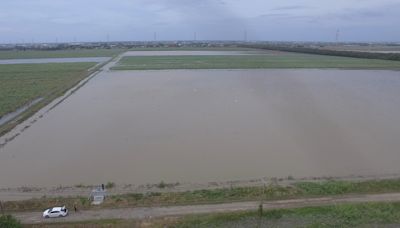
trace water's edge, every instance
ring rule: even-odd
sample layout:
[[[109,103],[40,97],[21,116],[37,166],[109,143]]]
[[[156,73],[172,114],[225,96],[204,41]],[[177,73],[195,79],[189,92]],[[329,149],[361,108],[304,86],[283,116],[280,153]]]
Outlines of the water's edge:
[[[5,134],[0,136],[0,150],[9,142],[13,140],[37,121],[73,94],[88,82],[100,72],[109,69],[108,65],[112,65],[119,60],[119,55],[109,58],[108,60],[102,63],[97,64],[88,70],[88,72],[95,70],[95,71],[82,80],[77,84],[68,90],[61,96],[55,99],[48,104],[43,107],[27,119],[23,121],[11,130]],[[25,111],[42,100],[44,98],[38,98],[38,101],[35,100],[28,105],[30,106],[22,110],[19,109],[11,114],[18,112],[15,116],[14,114],[11,119],[7,120],[3,123],[2,122],[4,115],[0,120],[0,126],[4,124],[17,117]],[[31,103],[36,102],[33,104]]]
[[[44,97],[40,97],[36,99],[35,99],[27,104],[19,108],[15,111],[10,113],[8,113],[0,117],[0,126],[3,125],[12,120],[25,111],[31,107],[35,105],[44,99],[42,98]]]

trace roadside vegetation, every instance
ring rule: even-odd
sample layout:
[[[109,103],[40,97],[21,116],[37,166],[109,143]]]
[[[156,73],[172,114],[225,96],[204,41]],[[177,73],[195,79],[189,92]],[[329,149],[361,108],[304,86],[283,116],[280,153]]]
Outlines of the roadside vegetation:
[[[306,228],[331,227],[398,227],[400,223],[400,202],[391,202],[389,203],[356,203],[326,206],[309,207],[289,209],[281,209],[258,211],[235,212],[184,216],[180,217],[179,216],[138,220],[109,219],[89,220],[91,221],[47,224],[27,225],[23,226],[27,228],[42,228],[65,227],[105,227],[109,228],[130,227],[159,227],[184,228],[195,227],[197,228],[224,227],[228,228],[235,227],[299,227]]]
[[[267,210],[261,213],[257,211],[230,213],[206,215],[187,216],[173,224],[168,225],[171,227],[199,227],[281,227],[357,227],[379,227],[383,225],[391,225],[396,228],[400,223],[400,203],[395,202],[393,203],[373,203],[347,204],[318,207],[310,207],[291,209],[287,209]]]
[[[12,216],[10,215],[0,215],[0,228],[22,228],[22,226],[19,221]]]
[[[76,222],[62,222],[42,224],[23,224],[23,228],[126,228],[153,227],[155,226],[164,227],[160,224],[172,224],[169,222],[165,222],[161,223],[156,220],[147,222],[136,220],[113,219],[100,219],[96,220],[92,220]]]
[[[42,224],[23,224],[23,228],[128,228],[151,227],[174,227],[166,224],[174,224],[170,220],[166,220],[162,221],[163,220],[154,219],[147,221],[134,220],[114,219],[100,219],[96,220],[92,220],[76,222],[62,222]],[[176,222],[176,220],[173,221]]]
[[[282,52],[274,52],[273,54],[251,55],[205,56],[125,56],[111,69],[116,70],[151,70],[174,69],[241,69],[274,68],[332,68],[355,69],[400,69],[400,61],[381,60],[331,56],[326,56],[294,53]]]
[[[88,69],[94,66],[97,63],[50,63],[48,64],[14,64],[0,65],[0,117],[8,113],[10,113],[38,98],[42,98],[41,102],[35,105],[28,111],[23,114],[20,119],[26,118],[43,106],[62,94],[70,88],[89,75]],[[18,123],[18,120],[14,120],[7,124],[0,126],[0,136]]]
[[[340,196],[354,194],[366,194],[381,193],[400,192],[400,180],[396,179],[389,180],[374,180],[359,182],[341,181],[303,182],[287,185],[271,184],[266,186],[250,187],[238,187],[180,192],[160,192],[138,193],[132,193],[120,195],[110,195],[101,206],[92,206],[87,197],[61,197],[55,198],[43,197],[39,199],[34,199],[22,201],[15,201],[3,202],[3,207],[6,212],[33,211],[39,211],[55,205],[65,205],[71,209],[75,203],[79,209],[114,208],[149,206],[186,205],[233,202],[242,201],[268,201],[286,199],[319,197],[324,196]]]
[[[63,58],[86,57],[111,57],[121,53],[125,49],[78,49],[74,50],[25,50],[27,51],[21,50],[4,50],[0,51],[0,59],[19,59],[42,58]]]

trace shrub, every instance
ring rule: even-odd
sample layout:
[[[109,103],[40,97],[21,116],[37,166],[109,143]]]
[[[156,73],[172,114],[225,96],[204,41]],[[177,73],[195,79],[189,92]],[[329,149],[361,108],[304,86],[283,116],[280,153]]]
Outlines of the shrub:
[[[83,197],[80,197],[79,200],[82,206],[84,206],[88,203],[88,199]]]
[[[283,210],[276,209],[274,210],[270,210],[264,213],[264,216],[269,219],[279,219],[283,217],[285,211]]]
[[[4,216],[0,216],[0,227],[3,228],[22,228],[22,226],[19,221],[10,215],[2,215]]]
[[[161,189],[166,187],[166,183],[163,182],[165,181],[162,181],[156,186]]]
[[[135,200],[140,200],[144,198],[144,195],[141,193],[129,193],[126,195],[134,199]]]
[[[115,187],[115,183],[111,182],[108,182],[105,187],[108,189],[114,188]]]

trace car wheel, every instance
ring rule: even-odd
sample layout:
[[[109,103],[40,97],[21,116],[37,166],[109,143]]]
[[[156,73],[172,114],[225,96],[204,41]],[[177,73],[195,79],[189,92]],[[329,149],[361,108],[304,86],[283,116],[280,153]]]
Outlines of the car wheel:
[[[47,216],[46,214],[45,218],[49,218],[48,214]]]
[[[58,217],[62,217],[64,216],[60,214]]]

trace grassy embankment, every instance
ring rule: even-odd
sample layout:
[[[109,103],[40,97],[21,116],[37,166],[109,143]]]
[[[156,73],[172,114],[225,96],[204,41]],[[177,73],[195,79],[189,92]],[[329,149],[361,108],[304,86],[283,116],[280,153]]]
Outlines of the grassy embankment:
[[[400,180],[395,179],[391,180],[367,181],[359,182],[339,181],[309,182],[301,182],[285,186],[276,184],[260,187],[238,187],[218,189],[189,191],[183,192],[152,192],[144,194],[140,193],[134,193],[110,196],[101,206],[93,207],[86,197],[51,198],[43,197],[39,199],[34,199],[22,201],[12,201],[3,203],[4,210],[9,212],[24,211],[40,211],[53,205],[64,204],[68,207],[72,207],[76,203],[80,209],[113,208],[147,206],[186,205],[196,204],[217,203],[240,201],[255,201],[262,200],[267,201],[283,199],[303,198],[327,196],[337,196],[351,194],[365,194],[395,192],[400,192]]]
[[[317,207],[310,207],[291,209],[286,209],[268,210],[261,213],[260,211],[243,212],[219,214],[195,216],[189,216],[168,225],[172,227],[250,227],[355,227],[364,226],[376,227],[386,225],[393,225],[393,227],[400,225],[400,202],[392,203],[373,203],[347,204]],[[162,223],[154,225],[162,228]]]
[[[400,224],[400,202],[393,202],[391,203],[356,203],[327,206],[309,207],[290,209],[284,209],[266,210],[262,211],[258,210],[244,212],[222,213],[212,214],[194,215],[179,217],[169,217],[139,221],[137,220],[108,219],[103,219],[90,221],[33,225],[24,225],[24,227],[31,228],[74,227],[106,227],[110,228],[123,227],[173,227],[178,228],[195,227],[199,228],[220,227],[305,227],[381,227],[387,225],[392,225],[389,227],[398,227]]]
[[[42,58],[64,58],[87,57],[109,57],[114,56],[122,52],[124,49],[78,49],[76,50],[29,50],[25,51],[19,50],[14,50],[0,51],[0,59],[21,59]]]
[[[369,59],[316,55],[279,52],[275,52],[274,54],[256,55],[205,56],[129,56],[122,58],[118,64],[111,69],[116,70],[147,70],[170,69],[242,69],[265,68],[331,68],[354,69],[400,69],[400,61]]]

